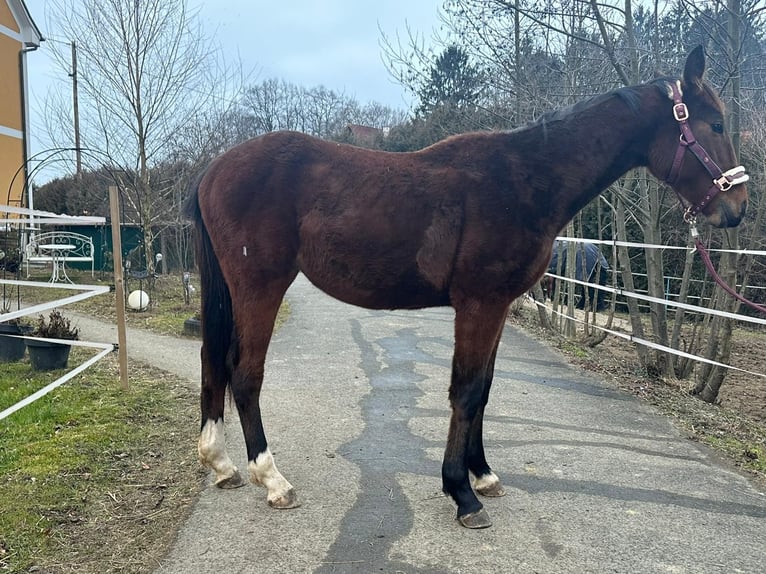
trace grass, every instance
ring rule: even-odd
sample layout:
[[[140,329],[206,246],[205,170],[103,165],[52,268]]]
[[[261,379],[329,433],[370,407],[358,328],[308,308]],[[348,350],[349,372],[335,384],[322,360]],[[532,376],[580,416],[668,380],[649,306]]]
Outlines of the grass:
[[[157,479],[150,474],[152,460],[158,456],[178,458],[173,464],[190,464],[195,457],[193,446],[196,433],[196,412],[194,395],[166,374],[146,369],[133,369],[131,392],[122,391],[119,386],[114,357],[97,364],[78,377],[0,422],[0,539],[0,571],[26,572],[33,566],[48,566],[75,552],[70,543],[73,535],[84,542],[76,551],[109,556],[107,535],[115,530],[106,508],[125,495],[121,492],[127,488],[130,496],[137,493],[130,486],[140,475],[141,491],[156,489]],[[40,373],[32,371],[27,361],[0,365],[0,408],[6,408],[59,376],[61,372]],[[199,472],[188,472],[171,481],[165,476],[158,478],[164,485],[163,498],[179,497],[199,487]],[[165,453],[168,429],[184,437]],[[73,349],[70,365],[85,359],[88,353]],[[91,531],[86,538],[73,530]]]
[[[116,358],[113,354],[42,398],[0,422],[0,572],[19,573],[33,569],[50,573],[153,572],[167,549],[201,487],[205,474],[196,460],[196,441],[198,434],[198,386],[137,362],[131,362],[131,389],[128,393],[120,389]],[[127,325],[168,335],[183,336],[183,321],[194,316],[200,306],[198,297],[189,305],[184,304],[181,275],[159,277],[153,289],[144,288],[153,299],[151,308],[144,312],[128,312]],[[57,379],[64,372],[35,373],[26,359],[16,363],[0,363],[0,411]],[[116,321],[113,294],[95,297],[64,308],[109,322]],[[23,287],[21,291],[22,304],[28,305],[74,294],[74,290]],[[93,350],[72,348],[70,369],[93,355]],[[94,279],[87,273],[75,279],[80,283],[109,284],[112,278]],[[278,326],[287,317],[289,310],[284,303],[278,318]],[[128,289],[138,289],[138,282],[129,282]],[[15,301],[16,292],[5,295]],[[46,281],[42,275],[30,279]]]
[[[744,469],[762,475],[766,475],[766,452],[763,446],[751,441],[743,441],[736,437],[718,436],[709,436],[702,439],[705,443],[720,451],[724,452],[731,458],[741,460],[740,466]]]

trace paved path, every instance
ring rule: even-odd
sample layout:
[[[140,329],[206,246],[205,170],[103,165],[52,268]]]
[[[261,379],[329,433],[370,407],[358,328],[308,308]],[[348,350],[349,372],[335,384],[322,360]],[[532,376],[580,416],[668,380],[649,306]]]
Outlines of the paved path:
[[[207,487],[157,574],[236,573],[588,573],[762,573],[766,562],[766,498],[738,474],[719,465],[714,454],[681,437],[664,418],[637,401],[568,366],[559,355],[508,326],[500,350],[486,425],[488,457],[509,491],[505,498],[484,500],[495,525],[489,530],[469,531],[457,526],[452,502],[440,495],[440,464],[448,422],[447,386],[452,343],[452,312],[448,310],[391,313],[362,310],[330,300],[300,278],[288,293],[292,316],[274,338],[268,359],[263,404],[266,431],[280,471],[297,487],[303,507],[279,512],[267,507],[264,490],[252,485],[230,492]],[[198,343],[130,331],[129,354],[193,380],[198,380]],[[238,423],[232,414],[226,425],[231,454],[241,469],[247,463]],[[85,334],[99,326],[82,323]]]

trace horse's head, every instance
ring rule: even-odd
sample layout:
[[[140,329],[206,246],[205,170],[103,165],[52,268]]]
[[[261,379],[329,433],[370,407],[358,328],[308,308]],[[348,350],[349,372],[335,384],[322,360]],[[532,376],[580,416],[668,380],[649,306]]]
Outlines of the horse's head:
[[[724,111],[723,104],[709,84],[704,81],[705,57],[701,45],[691,52],[687,58],[682,81],[664,82],[668,93],[667,114],[668,120],[658,132],[649,154],[649,168],[655,175],[669,183],[688,205],[684,218],[691,222],[698,213],[703,213],[711,224],[717,227],[733,227],[739,224],[745,213],[747,205],[747,189],[745,183],[748,179],[743,167],[738,166],[730,137],[724,128]]]

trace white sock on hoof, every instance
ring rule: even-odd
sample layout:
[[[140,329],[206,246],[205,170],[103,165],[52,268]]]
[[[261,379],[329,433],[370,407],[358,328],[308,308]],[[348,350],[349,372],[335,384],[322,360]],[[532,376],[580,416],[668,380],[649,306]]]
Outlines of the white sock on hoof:
[[[475,490],[485,490],[499,484],[500,481],[498,476],[493,472],[475,478],[474,485]]]
[[[274,501],[286,495],[294,487],[281,475],[276,466],[272,454],[268,448],[259,454],[254,461],[249,462],[250,479],[253,483],[265,486],[268,492],[267,497],[269,501]]]
[[[198,449],[200,462],[204,465],[214,470],[216,474],[216,483],[220,482],[234,476],[238,471],[228,455],[225,445],[224,423],[222,419],[215,421],[208,419],[203,428],[199,438]]]

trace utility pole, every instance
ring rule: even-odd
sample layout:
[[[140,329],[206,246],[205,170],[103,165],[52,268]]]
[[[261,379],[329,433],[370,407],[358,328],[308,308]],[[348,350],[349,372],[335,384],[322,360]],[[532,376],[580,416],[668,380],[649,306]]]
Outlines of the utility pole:
[[[76,174],[78,178],[82,178],[81,150],[80,139],[79,116],[78,93],[77,53],[76,48],[76,42],[72,41],[71,46],[72,72],[69,74],[73,81],[73,103],[74,125],[75,150],[76,154]]]

